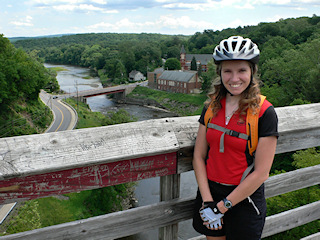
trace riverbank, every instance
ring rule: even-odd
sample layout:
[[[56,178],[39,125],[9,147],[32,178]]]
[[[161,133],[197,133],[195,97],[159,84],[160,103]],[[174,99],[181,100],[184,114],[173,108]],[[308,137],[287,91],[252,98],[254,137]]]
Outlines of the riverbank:
[[[147,87],[137,86],[131,93],[126,96],[126,102],[135,102],[144,105],[149,105],[161,108],[174,113],[178,116],[183,116],[200,115],[205,101],[207,99],[207,95],[205,93],[197,94],[191,94],[173,93],[151,89]]]

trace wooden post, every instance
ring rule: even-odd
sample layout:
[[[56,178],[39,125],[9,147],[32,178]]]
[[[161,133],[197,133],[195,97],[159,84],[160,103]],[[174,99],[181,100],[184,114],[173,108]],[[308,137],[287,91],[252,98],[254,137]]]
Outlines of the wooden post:
[[[165,176],[160,177],[160,201],[166,201],[181,197],[180,196],[180,174],[175,174],[171,175]],[[178,238],[178,223],[177,223],[163,227],[159,229],[159,240],[177,240]],[[169,209],[168,211],[174,211]]]

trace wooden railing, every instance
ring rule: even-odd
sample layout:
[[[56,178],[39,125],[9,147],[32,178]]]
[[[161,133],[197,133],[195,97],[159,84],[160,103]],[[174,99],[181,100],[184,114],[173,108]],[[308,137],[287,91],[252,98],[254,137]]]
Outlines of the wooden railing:
[[[191,117],[168,118],[115,125],[111,126],[15,137],[0,139],[0,203],[7,203],[97,188],[154,177],[160,177],[161,202],[128,210],[91,218],[2,237],[2,239],[62,239],[113,239],[131,235],[153,228],[161,228],[159,238],[164,240],[177,239],[178,222],[192,218],[193,198],[179,199],[180,181],[180,174],[193,169],[191,164],[193,148],[198,127],[198,116]],[[282,153],[311,147],[320,146],[320,104],[310,104],[276,109],[279,120],[279,131],[280,135],[276,153]],[[320,165],[270,177],[266,182],[266,196],[270,197],[310,186],[320,184]],[[320,200],[296,209],[268,217],[263,233],[264,237],[272,235],[301,225],[319,219],[320,215]]]

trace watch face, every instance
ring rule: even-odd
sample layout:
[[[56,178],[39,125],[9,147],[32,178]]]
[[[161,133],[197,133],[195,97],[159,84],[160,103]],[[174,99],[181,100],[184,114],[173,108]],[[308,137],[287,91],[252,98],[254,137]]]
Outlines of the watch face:
[[[230,201],[226,199],[225,198],[224,203],[225,207],[227,208],[231,208],[232,206],[232,205],[231,201]]]

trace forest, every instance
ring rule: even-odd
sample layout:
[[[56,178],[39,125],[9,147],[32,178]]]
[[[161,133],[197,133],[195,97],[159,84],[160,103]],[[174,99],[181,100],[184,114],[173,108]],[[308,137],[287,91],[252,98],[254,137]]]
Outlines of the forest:
[[[76,65],[91,68],[93,74],[99,75],[102,80],[109,84],[126,83],[129,72],[136,69],[146,75],[147,71],[151,71],[158,67],[163,66],[163,60],[180,59],[181,46],[184,45],[187,53],[202,53],[211,54],[215,46],[223,39],[233,35],[238,35],[251,38],[258,46],[261,51],[261,56],[259,66],[259,73],[263,82],[262,91],[275,106],[283,106],[315,102],[319,102],[320,79],[320,67],[319,63],[320,53],[320,16],[314,15],[310,17],[283,19],[273,23],[261,23],[255,26],[249,26],[225,29],[220,31],[204,30],[202,33],[198,32],[191,36],[151,34],[144,33],[138,34],[93,33],[85,34],[68,35],[57,37],[19,40],[12,43],[18,48],[22,48],[34,58],[44,62]],[[214,76],[214,63],[209,71],[202,74],[203,84],[203,90],[207,91]]]
[[[215,46],[223,39],[233,35],[239,35],[250,38],[258,45],[261,52],[259,67],[259,74],[262,81],[261,91],[275,107],[313,103],[320,103],[320,16],[314,15],[310,17],[283,19],[273,23],[261,23],[255,26],[249,26],[225,29],[220,31],[210,29],[195,33],[191,36],[151,34],[122,34],[110,33],[65,35],[56,37],[23,39],[11,41],[0,34],[0,126],[12,125],[14,121],[14,115],[20,111],[29,111],[35,120],[35,125],[41,125],[51,120],[41,118],[46,114],[38,114],[40,105],[36,104],[37,109],[29,107],[38,100],[39,91],[43,88],[50,92],[59,90],[54,73],[43,67],[43,62],[77,65],[90,68],[93,75],[97,75],[107,86],[127,82],[127,77],[131,70],[139,70],[144,74],[164,65],[164,60],[180,59],[180,48],[183,44],[187,53],[196,53],[211,54]],[[282,154],[276,157],[272,174],[288,171],[299,168],[320,164],[320,152],[318,147],[295,153]],[[273,214],[285,207],[291,209],[312,201],[319,199],[319,186],[314,187],[272,198],[269,202],[270,210],[269,214]],[[286,238],[282,236],[275,236],[269,239],[294,239],[320,230],[320,220],[293,230],[286,234]],[[201,73],[204,94],[209,91],[212,80],[215,76],[215,66],[212,60],[208,72]],[[0,137],[36,133],[38,129],[24,129],[5,135],[1,134],[0,128]]]

